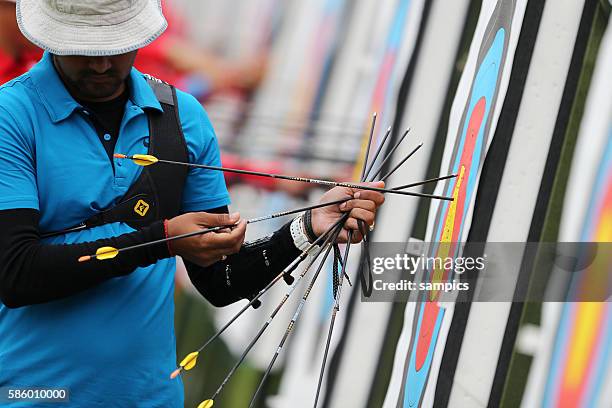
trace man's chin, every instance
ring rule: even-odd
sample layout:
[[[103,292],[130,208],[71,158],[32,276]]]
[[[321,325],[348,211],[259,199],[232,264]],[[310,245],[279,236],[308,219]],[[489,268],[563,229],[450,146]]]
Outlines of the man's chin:
[[[86,99],[95,99],[97,100],[110,98],[114,96],[119,92],[120,86],[114,85],[92,84],[90,83],[80,89],[81,96]]]

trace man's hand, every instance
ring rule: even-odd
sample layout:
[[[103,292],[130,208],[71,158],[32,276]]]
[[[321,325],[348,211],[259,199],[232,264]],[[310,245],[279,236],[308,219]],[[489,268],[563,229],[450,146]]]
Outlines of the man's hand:
[[[380,192],[342,187],[335,187],[323,195],[320,201],[322,203],[349,197],[356,198],[340,205],[328,206],[312,210],[312,225],[314,233],[318,236],[322,235],[329,228],[341,217],[349,211],[350,217],[344,225],[344,229],[340,234],[338,238],[338,242],[345,243],[348,239],[348,231],[353,230],[352,243],[357,243],[364,239],[358,227],[358,220],[364,221],[367,228],[373,225],[377,209],[384,201],[384,195]],[[384,188],[384,182],[376,182],[372,183],[360,183],[367,186]]]
[[[246,229],[246,221],[241,221],[238,213],[231,214],[211,214],[203,212],[197,212],[180,215],[168,221],[168,233],[169,237],[217,226],[233,226],[217,232],[212,232],[189,238],[185,238],[170,242],[172,251],[186,259],[199,265],[205,267],[221,260],[226,256],[238,252],[244,241]]]

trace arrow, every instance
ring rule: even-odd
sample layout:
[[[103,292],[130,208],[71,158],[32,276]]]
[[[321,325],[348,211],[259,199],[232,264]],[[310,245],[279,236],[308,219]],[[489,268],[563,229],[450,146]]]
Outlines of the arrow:
[[[99,248],[94,255],[89,255],[81,256],[77,261],[81,263],[89,261],[93,259],[104,260],[113,259],[120,253],[148,246],[155,245],[180,239],[222,230],[232,226],[217,226],[215,227],[209,228],[166,238],[156,240],[126,247],[118,249],[110,246]]]
[[[108,246],[99,248],[94,255],[89,255],[83,256],[78,259],[79,262],[86,262],[92,259],[105,260],[115,258],[119,253],[152,245],[155,245],[176,240],[195,236],[217,231],[224,229],[233,227],[232,224],[227,226],[217,226],[179,235],[149,242],[135,245],[118,249],[113,247]],[[247,220],[247,224],[252,224],[302,212],[323,207],[339,204],[352,200],[353,196],[341,199],[317,204],[296,209],[276,213]]]
[[[319,265],[300,301],[296,309],[276,350],[274,355],[262,377],[254,394],[251,399],[249,408],[253,407],[258,395],[271,371],[275,362],[283,348],[288,338],[292,332],[300,316],[306,302],[324,265],[331,246],[330,245],[325,256]],[[338,229],[335,233],[336,235],[340,230]]]
[[[318,383],[315,398],[314,407],[316,408],[318,403],[328,356],[331,343],[332,334],[337,314],[339,310],[342,291],[343,278],[346,274],[346,266],[351,245],[349,240],[345,248],[344,258],[342,264],[343,274],[341,275],[337,290],[337,295],[335,300],[327,336],[323,359],[320,370]]]
[[[141,166],[147,166],[160,163],[179,165],[196,168],[202,168],[212,170],[264,177],[294,181],[309,183],[334,187],[345,187],[362,190],[376,191],[377,192],[394,194],[452,201],[452,197],[441,196],[429,194],[403,191],[361,185],[353,183],[339,182],[317,179],[275,174],[216,166],[173,161],[160,159],[151,155],[142,155],[138,154],[130,156],[116,153],[114,157],[118,159],[128,159]],[[383,168],[381,166],[377,173]]]
[[[368,177],[371,170],[383,148],[387,140],[391,133],[392,129],[392,127],[388,127],[386,132],[375,153],[369,165],[366,170],[364,177]]]
[[[144,247],[150,245],[154,245],[179,239],[191,237],[221,230],[221,229],[230,228],[233,226],[217,226],[176,236],[118,249],[110,246],[99,248],[94,255],[86,255],[79,258],[78,262],[86,262],[95,258],[99,260],[106,260],[115,258],[119,253]],[[352,200],[352,196],[347,198],[341,199],[300,208],[276,213],[247,220],[247,224],[252,224],[302,212],[310,210],[343,203]],[[456,177],[456,174],[451,175],[430,179],[423,181],[404,185],[393,188],[392,190],[402,190],[408,188]]]
[[[405,157],[391,170],[386,174],[380,178],[380,180],[385,181],[404,163],[414,154],[423,146],[422,142],[415,148]]]
[[[408,134],[409,134],[411,130],[409,127],[402,135],[399,140],[391,149],[388,153],[386,153],[385,157],[382,161],[377,168],[375,172],[369,179],[375,179],[379,175],[387,161],[391,159],[394,153],[399,147]],[[375,164],[372,163],[365,177],[369,176],[369,172],[373,169],[370,168]]]
[[[261,337],[272,321],[286,303],[286,302],[296,288],[299,282],[306,274],[322,253],[327,249],[318,269],[317,274],[319,273],[327,258],[332,247],[330,244],[331,241],[336,239],[340,230],[338,226],[337,230],[334,234],[330,234],[317,252],[287,291],[284,296],[246,348],[238,360],[230,370],[213,395],[208,399],[203,401],[201,405],[211,400],[211,406],[215,399],[221,392],[224,387],[238,368],[243,362],[250,351]]]
[[[286,267],[265,287],[261,290],[221,328],[200,347],[195,351],[186,356],[181,363],[185,362],[185,364],[189,363],[194,357],[194,353],[200,353],[211,343],[216,339],[253,304],[277,282],[286,275],[291,273],[310,253],[313,249],[317,248],[321,242],[325,242],[330,234],[332,234],[335,229],[345,221],[343,217],[337,221],[324,233],[306,247],[297,258],[296,258]],[[181,364],[177,369],[171,373],[170,378],[173,379],[177,377],[184,369],[184,368]]]

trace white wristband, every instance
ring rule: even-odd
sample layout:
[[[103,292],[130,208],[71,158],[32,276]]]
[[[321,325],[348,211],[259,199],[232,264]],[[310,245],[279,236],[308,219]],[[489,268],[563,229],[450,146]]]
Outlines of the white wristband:
[[[308,238],[304,231],[303,222],[303,218],[301,214],[293,220],[290,226],[290,230],[293,240],[294,244],[298,250],[303,251],[310,245]]]

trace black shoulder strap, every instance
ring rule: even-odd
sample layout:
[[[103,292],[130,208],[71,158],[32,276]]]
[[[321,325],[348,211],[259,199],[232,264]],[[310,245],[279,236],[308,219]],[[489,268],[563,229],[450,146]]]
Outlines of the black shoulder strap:
[[[115,222],[124,222],[137,229],[147,226],[155,221],[172,218],[180,214],[184,186],[189,169],[185,166],[168,165],[161,163],[143,168],[139,177],[120,200],[112,207],[93,216],[78,226],[67,230],[41,235],[45,237]],[[184,162],[189,162],[188,152],[180,121],[175,87],[150,76],[146,75],[147,82],[151,86],[164,112],[153,110],[147,112],[149,124],[148,154],[168,160]]]
[[[154,92],[159,102],[167,105],[176,106],[176,93],[174,87],[165,82],[147,74],[144,74],[145,78],[150,86]]]
[[[149,154],[168,160],[182,162],[189,162],[188,150],[182,129],[178,108],[176,89],[168,84],[147,75],[147,81],[155,93],[163,109],[163,114],[155,111],[148,114],[149,119],[150,139]],[[184,185],[189,171],[188,167],[160,163],[153,166],[145,167],[142,172],[147,173],[154,187],[156,202],[158,206],[155,220],[167,219],[179,215],[181,208]]]

